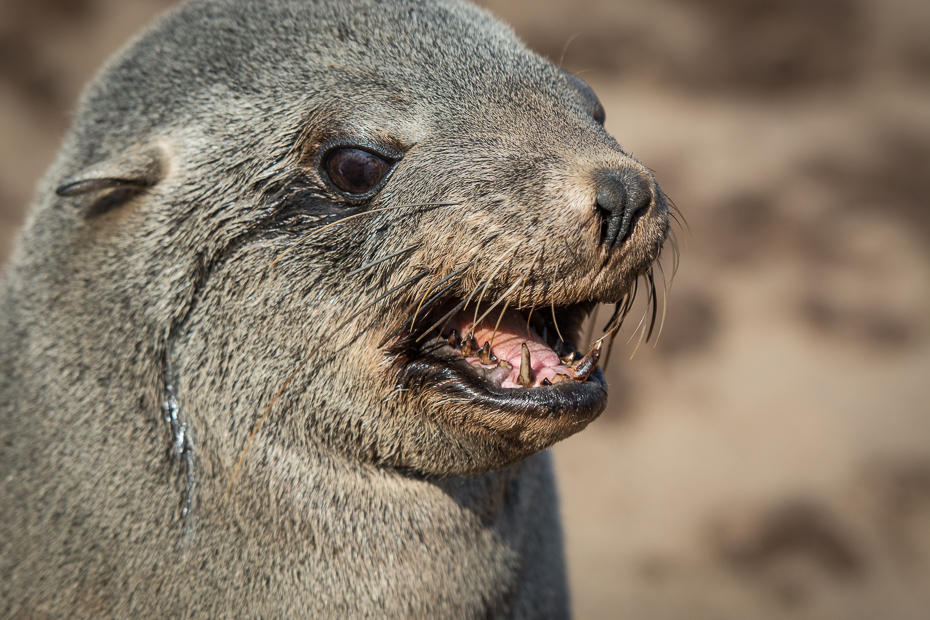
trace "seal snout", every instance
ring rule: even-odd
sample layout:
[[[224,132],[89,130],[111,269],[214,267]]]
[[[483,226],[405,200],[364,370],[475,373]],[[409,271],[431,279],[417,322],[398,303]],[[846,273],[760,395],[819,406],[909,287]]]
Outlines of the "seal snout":
[[[654,200],[653,188],[655,184],[650,175],[645,171],[633,166],[626,166],[616,169],[600,169],[594,173],[593,178],[596,189],[596,206],[603,219],[601,231],[601,242],[608,249],[616,249],[629,237],[636,222],[648,209]]]

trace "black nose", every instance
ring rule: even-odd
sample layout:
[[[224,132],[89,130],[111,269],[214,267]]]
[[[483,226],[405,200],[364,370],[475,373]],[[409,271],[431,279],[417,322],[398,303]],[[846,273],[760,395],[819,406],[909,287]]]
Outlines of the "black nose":
[[[603,169],[596,172],[594,178],[597,191],[597,207],[603,218],[602,229],[602,244],[611,249],[619,247],[629,235],[637,219],[644,214],[652,202],[653,198],[651,177],[644,171],[625,167],[613,170]]]

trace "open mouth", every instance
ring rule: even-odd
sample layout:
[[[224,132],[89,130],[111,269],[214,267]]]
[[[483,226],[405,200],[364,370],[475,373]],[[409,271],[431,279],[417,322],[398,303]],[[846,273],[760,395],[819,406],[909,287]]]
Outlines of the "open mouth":
[[[550,418],[569,415],[574,419],[594,418],[606,404],[606,382],[598,364],[603,348],[599,340],[587,351],[580,351],[578,346],[583,322],[594,306],[593,302],[563,307],[548,306],[532,309],[505,309],[484,305],[451,312],[458,304],[451,302],[415,321],[426,329],[417,330],[391,347],[396,351],[405,350],[402,375],[409,381],[419,376],[426,380],[415,383],[469,398],[477,404],[485,404],[507,412]]]

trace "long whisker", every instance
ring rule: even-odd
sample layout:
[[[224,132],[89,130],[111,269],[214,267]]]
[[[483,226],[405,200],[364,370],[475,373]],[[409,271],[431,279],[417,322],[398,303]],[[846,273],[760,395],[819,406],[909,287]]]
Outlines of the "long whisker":
[[[630,358],[632,360],[643,341],[645,335],[647,341],[649,336],[646,336],[647,329],[646,318],[649,314],[649,310],[655,290],[654,281],[648,291],[647,306],[639,323],[633,333],[633,337],[637,333],[635,332],[640,331],[640,336]],[[650,335],[655,319],[655,305],[653,304],[653,317],[652,321],[648,326]],[[649,276],[643,276],[648,286],[649,286]]]
[[[411,286],[430,273],[430,270],[425,269],[420,272],[400,283],[368,303],[349,317],[336,328],[335,332],[339,331],[358,316],[365,311],[402,288]]]
[[[626,344],[630,344],[638,331],[643,325],[648,312],[648,305],[644,313],[636,327],[633,331],[631,335]],[[634,286],[634,299],[638,291],[639,279],[637,279]]]
[[[678,271],[680,262],[680,248],[674,230],[670,229],[668,240],[671,246],[673,255],[673,266],[671,279],[668,281],[670,286],[673,282]]]
[[[559,326],[556,317],[554,299],[553,297],[550,301],[551,312],[555,329],[558,337],[561,342],[564,342],[564,338],[561,334]],[[558,277],[558,273],[559,265],[557,265],[553,277],[553,281],[557,281]]]
[[[535,304],[531,306],[531,307],[527,317],[526,329],[528,338],[530,335],[530,324],[533,313],[535,309]]]
[[[566,54],[569,46],[573,40],[577,38],[581,34],[580,32],[573,35],[568,39],[563,47],[562,52],[560,56],[559,62],[557,66],[561,69]]]
[[[473,324],[476,325],[482,321],[492,312],[494,308],[519,286],[529,273],[528,272],[522,276],[517,281],[492,303],[489,307],[480,317],[476,318]]]
[[[271,401],[267,406],[250,434],[234,468],[232,476],[228,484],[224,495],[224,499],[228,497],[242,465],[245,457],[255,437],[270,413],[274,405],[292,381],[297,375],[306,365],[319,348],[319,345],[313,352],[304,359],[290,375],[281,386]]]
[[[381,348],[398,334],[403,329],[409,325],[412,332],[414,327],[415,316],[412,316],[402,321],[399,326],[383,338],[379,343],[377,348]],[[456,280],[438,291],[428,300],[422,304],[427,310],[440,299],[450,290],[461,283]],[[435,286],[438,286],[466,270],[469,267],[466,265],[442,278]]]
[[[596,304],[592,312],[590,325],[585,341],[589,345],[586,349],[590,349],[590,344],[593,343],[593,335],[595,330],[595,326],[597,321],[597,317],[600,309],[600,304]]]
[[[322,347],[324,343],[319,343],[298,365],[296,369],[292,372],[281,386],[264,411],[250,434],[242,451],[241,451],[228,485],[224,494],[224,500],[229,496],[240,471],[241,467],[253,441],[266,420],[275,404],[283,394],[289,385]],[[355,335],[345,346],[349,346],[367,331],[367,328]],[[322,366],[333,360],[336,356],[334,355],[323,362]]]
[[[470,301],[471,297],[470,297],[460,302],[445,315],[433,324],[430,328],[426,330],[417,338],[415,342],[419,342],[435,329],[442,324],[442,328],[444,329],[446,323]]]
[[[604,371],[606,371],[609,365],[610,360],[613,346],[616,338],[619,332],[618,329],[610,332],[610,338],[603,366]]]
[[[507,262],[503,259],[520,245],[523,241],[518,241],[507,250],[500,255],[501,261],[497,268],[492,272],[486,280],[485,283],[489,286],[490,284]],[[477,301],[473,319],[472,330],[477,323],[478,312],[485,293],[487,289],[486,285]]]
[[[524,278],[523,284],[521,287],[518,302],[518,307],[522,309],[523,307],[523,298],[525,291],[527,281],[528,283],[528,278]],[[531,273],[535,265],[536,260],[542,255],[544,249],[543,247],[534,259],[529,268],[528,273]]]
[[[663,266],[662,267],[661,262],[656,262],[657,265],[660,271],[662,277],[664,289],[663,296],[663,303],[662,316],[654,347],[657,345],[663,331],[667,310],[667,304],[669,292],[669,283],[666,279]]]
[[[530,274],[535,263],[542,253],[542,249],[536,255],[530,265],[529,269],[510,287],[500,296],[491,305],[481,316],[474,321],[475,326],[482,321],[483,321],[492,310],[503,300],[509,295],[519,286],[525,282]],[[500,324],[500,318],[497,323]],[[492,346],[493,344],[493,335],[492,337]]]
[[[313,230],[297,241],[270,263],[270,267],[273,267],[285,257],[293,250],[301,245],[317,234],[336,225],[350,220],[368,215],[405,208],[429,206],[443,207],[448,206],[454,206],[461,203],[445,202],[434,202],[430,203],[418,203],[398,205],[373,209],[365,211],[341,218],[335,221]]]
[[[632,360],[635,355],[643,341],[644,336],[646,331],[646,326],[644,322],[645,318],[645,314],[641,322],[642,326],[642,330],[640,332],[640,336],[634,349],[632,355],[631,353],[630,360]]]
[[[348,273],[345,277],[347,278],[367,270],[376,266],[395,257],[411,251],[422,246],[424,242],[418,242],[366,264]]]
[[[412,331],[416,323],[417,316],[425,301],[432,291],[434,287],[442,282],[434,282],[427,287],[421,298],[419,303],[416,308],[411,318],[409,319],[410,329]]]
[[[621,324],[631,311],[636,298],[637,298],[639,290],[639,279],[637,278],[634,283],[632,292],[627,294],[623,308],[619,320]],[[619,329],[619,324],[614,327]]]
[[[617,336],[622,325],[632,308],[633,303],[638,292],[638,278],[634,283],[634,288],[623,296],[615,305],[615,310],[604,329],[605,333],[610,335],[610,339],[604,362],[604,369],[606,370],[611,359],[612,349]]]
[[[675,219],[681,223],[683,223],[685,228],[687,229],[688,234],[693,235],[693,233],[684,215],[671,198],[666,195],[666,199],[669,206],[674,212],[677,217]]]
[[[522,283],[520,295],[520,301],[517,305],[522,305],[522,296],[529,276],[534,268],[537,261],[542,255],[545,248],[541,248],[534,258],[525,274],[521,277]],[[509,298],[505,303],[497,321],[490,341],[492,348],[501,321],[510,303]],[[510,293],[509,289],[502,297],[506,297]],[[492,309],[500,300],[499,298],[492,306]]]
[[[440,332],[444,330],[446,325],[453,315],[466,306],[482,286],[478,286],[464,301],[460,302],[451,310],[417,338],[415,342],[419,342],[427,335],[433,331],[438,326],[442,324]],[[488,243],[500,236],[501,232],[495,232],[488,236],[478,244],[469,249],[471,250],[480,250]],[[462,252],[453,262],[453,264],[458,261],[465,252]],[[474,256],[465,267],[467,269],[474,261]]]
[[[453,271],[438,281],[430,285],[424,293],[419,304],[418,305],[410,323],[411,331],[415,325],[417,317],[427,297],[435,287],[441,285],[450,278],[461,273],[471,266],[474,259],[463,267]],[[457,263],[460,258],[467,252],[472,250],[472,248],[468,248],[455,257],[452,262],[453,265]]]
[[[653,333],[656,321],[658,308],[657,299],[657,293],[654,278],[653,268],[652,270],[651,266],[646,277],[647,277],[649,284],[649,297],[647,300],[647,309],[651,304],[652,314],[650,324],[646,341],[649,341]]]

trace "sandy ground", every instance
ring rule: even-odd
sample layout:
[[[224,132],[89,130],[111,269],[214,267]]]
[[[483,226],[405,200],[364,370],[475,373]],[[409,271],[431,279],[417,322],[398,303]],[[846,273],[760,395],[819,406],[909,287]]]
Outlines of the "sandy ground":
[[[627,149],[649,166],[687,218],[691,232],[678,231],[683,257],[670,294],[663,336],[632,354],[637,340],[617,350],[610,365],[611,405],[600,421],[554,449],[560,480],[575,611],[578,618],[705,618],[930,619],[930,159],[930,4],[922,0],[592,0],[580,6],[563,0],[487,1],[534,48],[590,82],[607,108],[607,127]],[[36,181],[52,158],[78,90],[105,57],[168,2],[150,0],[38,0],[0,3],[0,261],[6,257]]]

